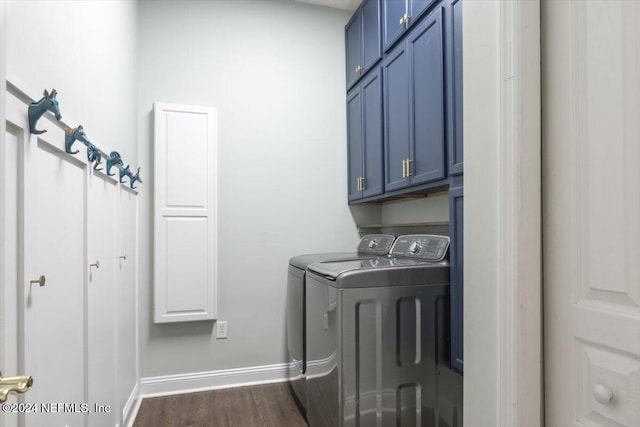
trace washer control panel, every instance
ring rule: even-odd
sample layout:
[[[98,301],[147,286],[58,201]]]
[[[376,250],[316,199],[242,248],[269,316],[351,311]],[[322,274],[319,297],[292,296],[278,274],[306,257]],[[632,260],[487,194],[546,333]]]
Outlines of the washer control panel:
[[[358,253],[365,254],[380,255],[384,255],[388,254],[392,247],[395,239],[394,235],[378,234],[370,234],[362,237],[357,249]]]
[[[390,255],[395,256],[399,256],[422,259],[435,262],[444,260],[446,256],[450,241],[449,237],[445,236],[418,234],[413,235],[407,235],[399,236],[395,242],[391,250]]]

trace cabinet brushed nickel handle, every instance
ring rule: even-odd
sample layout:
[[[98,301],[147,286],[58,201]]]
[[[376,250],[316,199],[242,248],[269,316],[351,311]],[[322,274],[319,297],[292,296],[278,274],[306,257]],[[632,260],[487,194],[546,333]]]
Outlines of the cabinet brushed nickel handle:
[[[39,284],[40,288],[41,287],[45,286],[46,282],[46,277],[43,275],[42,275],[37,279],[30,280],[29,284]]]
[[[411,170],[411,166],[412,159],[408,158],[406,161],[407,167],[406,165],[407,171],[407,177],[408,177],[412,176]]]
[[[365,190],[365,186],[364,181],[365,183],[365,179],[366,178],[362,177],[359,179],[361,180],[360,183],[360,191],[364,191]]]
[[[124,254],[119,256],[119,260],[120,259],[126,260],[127,259],[127,255],[125,252]]]
[[[355,68],[355,72],[358,73],[362,72],[363,71],[363,67],[360,65],[359,65]]]
[[[406,13],[400,18],[400,25],[405,24],[407,24],[411,16]]]
[[[100,263],[98,259],[95,263],[90,263],[89,267],[96,267],[98,270],[100,267]]]
[[[402,177],[405,178],[406,178],[406,159],[403,159],[402,162]]]

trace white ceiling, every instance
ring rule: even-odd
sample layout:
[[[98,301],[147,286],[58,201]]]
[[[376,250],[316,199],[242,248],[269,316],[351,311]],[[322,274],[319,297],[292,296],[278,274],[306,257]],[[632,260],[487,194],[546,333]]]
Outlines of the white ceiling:
[[[354,11],[357,7],[360,4],[361,0],[295,0],[299,2],[307,3],[335,8],[342,9],[350,11]]]

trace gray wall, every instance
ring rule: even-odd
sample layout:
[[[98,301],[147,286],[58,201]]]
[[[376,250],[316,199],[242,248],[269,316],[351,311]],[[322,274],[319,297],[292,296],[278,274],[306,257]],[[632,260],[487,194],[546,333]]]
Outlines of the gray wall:
[[[285,363],[285,306],[287,261],[292,255],[354,248],[359,238],[353,217],[367,214],[372,208],[348,208],[346,201],[346,136],[344,55],[344,26],[349,16],[348,12],[289,1],[143,1],[139,2],[138,65],[138,107],[140,158],[147,180],[141,193],[140,288],[142,377]],[[219,198],[218,319],[228,321],[228,340],[215,340],[213,322],[156,325],[152,324],[153,282],[152,196],[153,170],[152,102],[156,101],[213,106],[218,108]]]
[[[82,123],[89,138],[104,151],[119,150],[125,161],[137,166],[136,83],[136,42],[137,8],[135,0],[93,1],[63,1],[42,0],[38,1],[7,1],[7,78],[13,80],[35,97],[41,97],[44,88],[57,90],[63,119],[72,126]]]

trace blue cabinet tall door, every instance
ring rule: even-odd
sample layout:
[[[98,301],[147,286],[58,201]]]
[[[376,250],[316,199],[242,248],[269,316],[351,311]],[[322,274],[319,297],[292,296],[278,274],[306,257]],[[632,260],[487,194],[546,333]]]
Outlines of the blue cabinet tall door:
[[[349,201],[382,194],[384,190],[383,163],[382,120],[382,77],[379,69],[366,76],[348,95],[347,100],[348,144],[349,170],[348,197]]]
[[[442,10],[438,9],[411,32],[405,41],[394,49],[383,63],[385,151],[386,191],[392,191],[411,186],[439,180],[445,178],[444,86]]]

